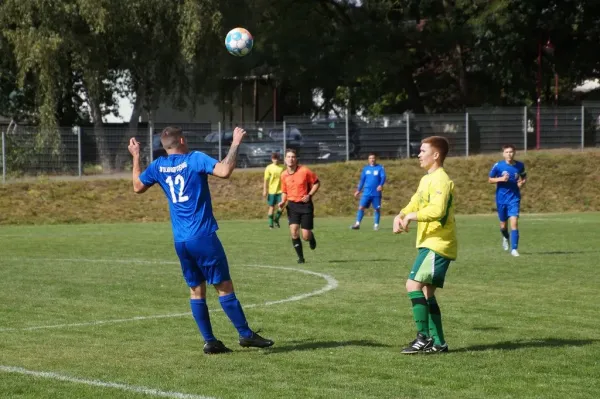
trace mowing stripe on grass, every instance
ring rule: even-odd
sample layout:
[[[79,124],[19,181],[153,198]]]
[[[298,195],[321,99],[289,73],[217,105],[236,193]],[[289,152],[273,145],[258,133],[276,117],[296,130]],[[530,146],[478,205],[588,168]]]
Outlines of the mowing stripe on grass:
[[[283,299],[265,302],[261,304],[250,304],[242,306],[246,309],[261,306],[269,306],[283,303],[299,301],[314,296],[320,295],[338,287],[338,281],[330,275],[297,268],[249,264],[240,266],[292,271],[310,275],[318,276],[326,280],[327,284],[323,287],[317,290],[306,293],[291,296]],[[74,327],[96,326],[109,324],[159,319],[189,316],[190,312],[184,313],[176,313],[160,315],[140,316],[119,319],[101,320],[86,322],[36,326],[21,328],[0,328],[0,332],[21,331],[29,331],[45,329],[54,329]],[[34,259],[41,261],[91,262],[106,262],[121,263],[125,262],[144,263],[169,263],[180,264],[177,262],[162,262],[138,260],[131,261],[121,260],[89,259]],[[210,310],[212,312],[223,310],[221,308]],[[14,258],[11,260],[23,260],[20,258]],[[31,260],[31,258],[26,259]]]
[[[52,372],[44,372],[28,370],[23,368],[6,366],[0,365],[0,371],[8,373],[13,373],[35,377],[55,380],[91,386],[105,388],[117,389],[125,391],[139,393],[156,397],[179,399],[214,399],[216,398],[206,396],[159,390],[150,388],[117,383],[107,382],[96,380],[89,380],[60,374]]]

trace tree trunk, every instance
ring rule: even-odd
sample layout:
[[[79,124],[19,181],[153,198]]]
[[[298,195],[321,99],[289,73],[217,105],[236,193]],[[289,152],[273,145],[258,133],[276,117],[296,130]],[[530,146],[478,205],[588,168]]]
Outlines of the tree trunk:
[[[135,101],[134,102],[131,117],[128,126],[128,128],[121,140],[115,159],[115,170],[122,170],[125,164],[130,158],[127,148],[128,142],[131,137],[136,137],[140,142],[144,143],[148,142],[146,137],[138,137],[138,128],[140,115],[143,110],[143,101],[145,94],[143,88],[139,88],[136,93]],[[152,143],[148,143],[148,145],[142,147],[142,151],[145,151],[141,155],[144,160],[152,148]]]
[[[94,125],[94,135],[98,158],[101,164],[103,173],[109,173],[111,170],[111,161],[110,152],[106,137],[102,119],[102,111],[99,102],[95,100],[94,96],[88,91],[88,99],[90,106],[90,110]]]

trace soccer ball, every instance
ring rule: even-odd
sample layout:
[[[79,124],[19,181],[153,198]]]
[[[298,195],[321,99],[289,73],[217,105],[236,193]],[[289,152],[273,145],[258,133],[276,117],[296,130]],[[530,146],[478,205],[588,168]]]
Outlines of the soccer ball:
[[[240,27],[238,27],[231,30],[227,35],[225,41],[225,45],[229,53],[235,56],[240,57],[244,56],[250,53],[252,49],[253,45],[253,37],[249,31]]]

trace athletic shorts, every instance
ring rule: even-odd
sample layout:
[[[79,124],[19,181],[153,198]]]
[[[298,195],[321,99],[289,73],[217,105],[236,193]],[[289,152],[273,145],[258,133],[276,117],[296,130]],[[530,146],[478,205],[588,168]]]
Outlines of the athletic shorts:
[[[312,202],[305,203],[301,202],[295,202],[289,201],[286,210],[287,208],[288,221],[290,225],[295,224],[300,225],[302,229],[308,230],[312,230],[314,226],[314,207]]]
[[[520,201],[516,201],[508,204],[497,204],[497,210],[499,219],[501,222],[505,222],[511,217],[519,217]]]
[[[380,209],[381,205],[381,196],[365,196],[363,195],[360,200],[359,205],[361,207],[368,208],[372,205],[373,205],[373,209],[378,210]]]
[[[281,200],[282,194],[280,193],[278,194],[268,194],[267,199],[267,204],[270,206],[277,206]]]
[[[225,281],[231,280],[229,271],[228,262],[222,245],[216,233],[208,236],[199,237],[195,239],[183,242],[175,242],[175,250],[180,260],[183,276],[186,282],[189,287],[195,287],[206,281],[208,284],[215,285]]]
[[[436,286],[436,287],[443,288],[446,273],[450,265],[451,260],[442,256],[427,248],[419,248],[417,257],[414,263],[408,278],[415,281]]]

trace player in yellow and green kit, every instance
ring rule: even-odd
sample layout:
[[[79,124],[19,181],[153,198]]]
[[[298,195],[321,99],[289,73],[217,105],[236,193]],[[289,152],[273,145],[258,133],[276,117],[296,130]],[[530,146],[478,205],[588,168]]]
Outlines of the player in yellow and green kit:
[[[408,231],[409,223],[414,220],[418,222],[416,244],[418,254],[406,283],[407,292],[412,304],[413,316],[418,331],[416,339],[403,349],[402,354],[424,353],[429,354],[448,352],[448,346],[444,338],[440,308],[437,303],[435,295],[436,288],[443,288],[445,276],[450,264],[457,256],[457,245],[454,214],[454,184],[443,168],[443,162],[449,150],[449,142],[444,138],[437,135],[422,140],[419,156],[420,166],[428,172],[421,180],[417,190],[406,207],[401,210],[394,220],[393,232],[397,234]]]
[[[272,163],[265,168],[264,176],[263,197],[267,197],[269,228],[272,229],[274,225],[280,228],[279,220],[282,212],[278,207],[274,215],[274,208],[281,200],[281,173],[285,168],[283,165],[279,164],[279,153],[273,153],[271,157]]]

